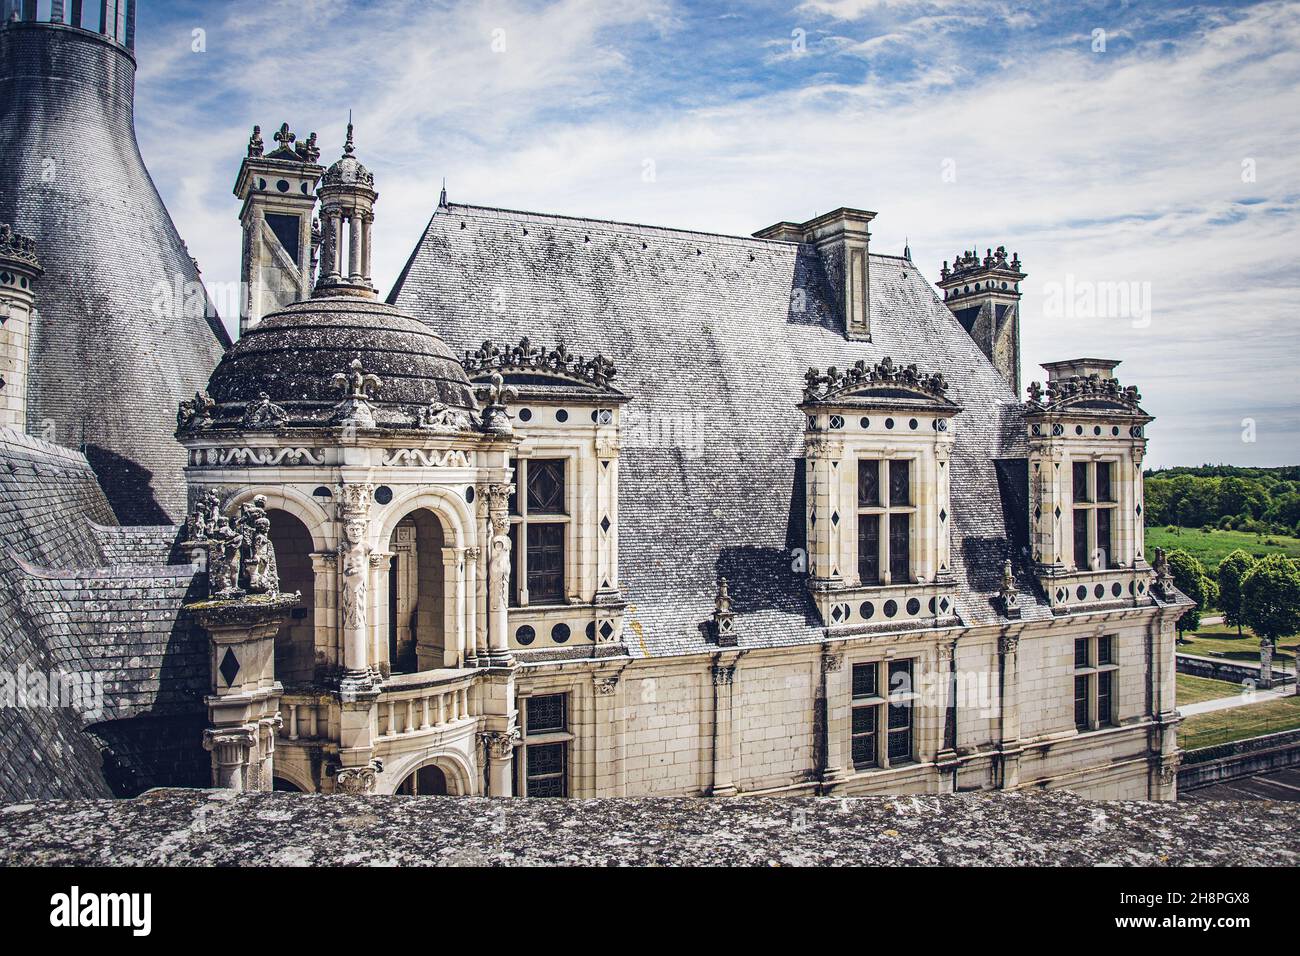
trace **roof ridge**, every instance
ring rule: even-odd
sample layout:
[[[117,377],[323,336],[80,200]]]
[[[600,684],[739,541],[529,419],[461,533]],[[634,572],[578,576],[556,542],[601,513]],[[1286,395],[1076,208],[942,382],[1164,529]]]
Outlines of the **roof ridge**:
[[[451,203],[435,212],[436,217],[443,208],[451,211],[457,209],[476,210],[484,212],[503,214],[510,217],[527,217],[533,220],[555,222],[559,224],[580,223],[596,226],[623,227],[619,231],[628,230],[647,231],[731,242],[788,248],[798,244],[792,242],[726,233],[712,232],[615,220],[591,218],[554,213],[544,213],[462,203]]]

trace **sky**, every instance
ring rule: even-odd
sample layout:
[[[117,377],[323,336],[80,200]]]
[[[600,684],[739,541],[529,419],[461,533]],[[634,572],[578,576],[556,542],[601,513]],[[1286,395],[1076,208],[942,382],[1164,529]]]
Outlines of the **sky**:
[[[354,115],[358,156],[376,174],[375,281],[386,295],[433,212],[444,177],[450,201],[745,235],[779,220],[801,221],[843,205],[873,210],[872,251],[900,254],[905,244],[930,280],[963,249],[1005,246],[1023,259],[1023,379],[1041,379],[1039,363],[1083,356],[1121,359],[1117,377],[1139,387],[1153,416],[1147,464],[1292,465],[1300,460],[1296,251],[1300,250],[1300,4],[957,0],[824,0],[728,3],[639,0],[468,3],[430,0],[173,0],[140,4],[136,125],[145,161],[209,285],[237,283],[241,235],[233,184],[253,125],[319,134],[323,164],[340,155],[349,109]]]

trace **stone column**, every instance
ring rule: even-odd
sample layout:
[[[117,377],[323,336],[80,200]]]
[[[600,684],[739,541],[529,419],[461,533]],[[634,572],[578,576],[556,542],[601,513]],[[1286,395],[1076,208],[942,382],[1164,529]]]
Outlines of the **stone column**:
[[[713,796],[734,796],[738,791],[734,784],[733,731],[732,723],[733,686],[737,655],[717,655],[712,668],[714,691],[714,726],[712,787],[709,793]]]
[[[369,555],[369,509],[374,487],[372,483],[350,483],[337,486],[339,515],[344,532],[339,548],[340,600],[340,628],[345,683],[354,688],[371,685],[372,677],[367,650]]]
[[[462,549],[454,547],[443,547],[442,554],[444,586],[443,593],[443,657],[433,666],[452,668],[460,667],[466,655],[466,637],[463,627],[463,572],[464,561]]]
[[[350,236],[349,241],[349,257],[348,282],[358,285],[362,280],[361,267],[362,225],[360,217],[354,210],[349,217]]]
[[[1019,744],[1018,655],[1019,631],[1004,631],[999,637],[1000,681],[999,686],[1000,721],[1000,737],[999,750],[1003,789],[1014,789],[1019,783],[1019,762],[1021,750]]]
[[[484,734],[485,750],[488,760],[489,797],[509,797],[513,795],[512,782],[512,767],[515,741],[518,737],[518,730],[512,731],[494,731]]]
[[[280,725],[279,704],[283,689],[274,673],[274,644],[276,635],[294,607],[300,603],[300,594],[258,595],[229,600],[208,600],[187,606],[197,622],[208,631],[210,642],[210,685],[213,691],[206,699],[209,727],[204,733],[203,745],[212,755],[212,780],[215,787],[238,791],[271,789],[273,740]]]
[[[482,610],[481,605],[484,592],[480,570],[482,558],[482,549],[478,547],[465,548],[465,624],[466,655],[464,666],[469,667],[480,666],[489,659],[484,639]]]
[[[942,774],[951,773],[948,790],[956,793],[959,764],[957,756],[957,717],[958,713],[956,656],[958,641],[941,641],[937,649],[938,679],[942,681],[942,726],[936,764]]]
[[[1261,639],[1260,644],[1260,658],[1261,662],[1259,686],[1266,689],[1273,687],[1272,665],[1274,650],[1273,642]]]
[[[509,650],[508,629],[509,586],[511,544],[508,534],[509,525],[508,498],[514,486],[509,484],[494,484],[489,487],[490,552],[488,562],[489,621],[489,655],[492,666],[509,666],[514,662]]]

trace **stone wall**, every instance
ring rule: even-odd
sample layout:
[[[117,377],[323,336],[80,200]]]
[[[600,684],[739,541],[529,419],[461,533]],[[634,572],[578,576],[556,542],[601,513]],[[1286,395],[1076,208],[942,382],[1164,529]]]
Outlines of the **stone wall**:
[[[53,801],[4,807],[0,815],[0,865],[304,865],[705,865],[949,865],[1294,866],[1300,863],[1300,803],[1256,802],[1245,815],[1237,803],[1092,802],[1066,792],[998,793],[915,798],[527,800],[451,797],[361,797],[164,790],[129,801]]]

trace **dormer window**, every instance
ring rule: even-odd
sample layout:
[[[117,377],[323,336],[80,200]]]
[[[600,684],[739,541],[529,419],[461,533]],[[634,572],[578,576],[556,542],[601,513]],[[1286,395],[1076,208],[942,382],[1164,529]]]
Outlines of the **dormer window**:
[[[1073,529],[1073,552],[1075,568],[1079,570],[1106,570],[1112,566],[1114,550],[1113,530],[1116,505],[1114,498],[1112,477],[1114,462],[1074,461],[1072,465]]]
[[[911,542],[913,517],[915,510],[912,500],[912,461],[907,459],[861,459],[858,463],[858,571],[861,585],[911,582]],[[887,488],[887,494],[882,499],[881,488]]]

